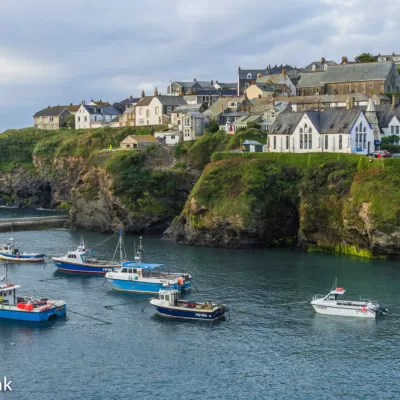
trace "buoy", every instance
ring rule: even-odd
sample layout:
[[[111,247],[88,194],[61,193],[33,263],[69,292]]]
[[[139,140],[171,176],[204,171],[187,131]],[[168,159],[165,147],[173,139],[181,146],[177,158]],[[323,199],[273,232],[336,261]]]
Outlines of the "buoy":
[[[179,277],[178,279],[178,283],[181,287],[183,285],[183,281],[182,277]]]

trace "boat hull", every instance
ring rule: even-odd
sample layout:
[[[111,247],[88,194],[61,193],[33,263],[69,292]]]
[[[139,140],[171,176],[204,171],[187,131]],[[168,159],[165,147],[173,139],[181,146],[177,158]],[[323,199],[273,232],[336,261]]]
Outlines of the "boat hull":
[[[223,317],[224,313],[221,308],[214,311],[208,312],[204,310],[192,309],[194,310],[188,309],[184,309],[176,307],[170,308],[172,307],[165,307],[157,305],[152,304],[154,307],[158,315],[165,317],[179,319],[192,320],[215,321]]]
[[[159,282],[155,283],[151,282],[145,282],[137,280],[132,281],[130,280],[122,280],[112,279],[112,286],[113,290],[119,291],[140,293],[153,294],[158,294],[160,289],[165,289],[164,282]],[[182,291],[178,284],[171,284],[167,287],[180,291]]]
[[[38,323],[48,321],[66,316],[66,304],[54,307],[48,310],[42,311],[27,311],[23,310],[15,309],[15,307],[1,306],[0,304],[0,320],[2,319],[22,321],[34,322]]]
[[[0,259],[8,261],[23,262],[44,262],[44,256],[43,254],[31,255],[27,254],[23,255],[24,254],[19,255],[7,254],[0,252]]]
[[[107,264],[99,266],[98,265],[82,264],[76,264],[59,260],[60,259],[53,258],[52,259],[56,266],[58,270],[64,272],[84,274],[97,275],[104,275],[108,272],[114,271],[118,266],[107,265]]]
[[[346,308],[338,306],[334,306],[319,304],[315,304],[311,303],[316,312],[322,314],[328,315],[343,316],[353,317],[370,318],[376,318],[377,314],[370,310],[363,310],[360,308],[355,307],[353,308]]]

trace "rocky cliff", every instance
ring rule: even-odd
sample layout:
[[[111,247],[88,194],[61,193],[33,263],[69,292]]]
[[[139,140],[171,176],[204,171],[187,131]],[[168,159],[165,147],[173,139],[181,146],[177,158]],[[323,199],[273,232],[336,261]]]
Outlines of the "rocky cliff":
[[[400,159],[369,161],[367,157],[357,156],[324,154],[286,155],[279,156],[270,154],[246,156],[227,154],[228,159],[217,161],[208,165],[193,190],[180,216],[176,218],[165,234],[168,238],[190,244],[230,247],[240,247],[296,245],[314,250],[325,250],[368,257],[388,255],[400,256]]]

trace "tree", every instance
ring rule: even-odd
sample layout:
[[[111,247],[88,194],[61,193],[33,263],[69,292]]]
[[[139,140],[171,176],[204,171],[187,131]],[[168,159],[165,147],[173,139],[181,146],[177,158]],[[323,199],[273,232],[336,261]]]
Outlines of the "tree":
[[[372,62],[376,61],[375,57],[372,54],[368,53],[363,53],[356,57],[355,56],[355,61],[358,63],[363,63]]]
[[[218,122],[214,119],[211,119],[209,125],[209,130],[211,133],[215,133],[219,131],[219,126]]]

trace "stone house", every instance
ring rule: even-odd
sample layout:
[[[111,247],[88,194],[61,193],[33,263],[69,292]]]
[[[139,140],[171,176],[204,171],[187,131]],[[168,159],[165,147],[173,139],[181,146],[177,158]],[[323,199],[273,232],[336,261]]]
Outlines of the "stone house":
[[[170,122],[171,115],[174,109],[180,106],[187,104],[183,97],[175,96],[159,95],[157,89],[156,89],[153,96],[143,96],[136,105],[136,126],[158,125],[167,124]]]
[[[79,108],[79,106],[73,105],[68,106],[60,106],[48,107],[35,113],[33,117],[34,121],[34,125],[35,129],[56,130],[67,126],[72,121],[72,128],[74,127],[72,115],[73,116]]]
[[[391,92],[400,92],[400,78],[394,63],[388,62],[374,62],[370,63],[356,63],[329,67],[323,72],[303,73],[297,87],[297,92],[300,96],[347,94],[360,93],[370,95],[374,93],[381,94]]]
[[[124,150],[141,149],[145,147],[150,145],[159,144],[159,141],[154,137],[150,135],[133,135],[135,136],[128,135],[124,140],[120,142],[120,148]]]
[[[371,98],[366,111],[355,108],[349,110],[341,108],[332,109],[325,111],[311,111],[287,113],[281,113],[271,128],[268,137],[267,152],[291,152],[295,153],[316,152],[337,152],[346,153],[367,154],[375,150],[375,144],[380,141],[380,133],[377,127],[377,115]]]

